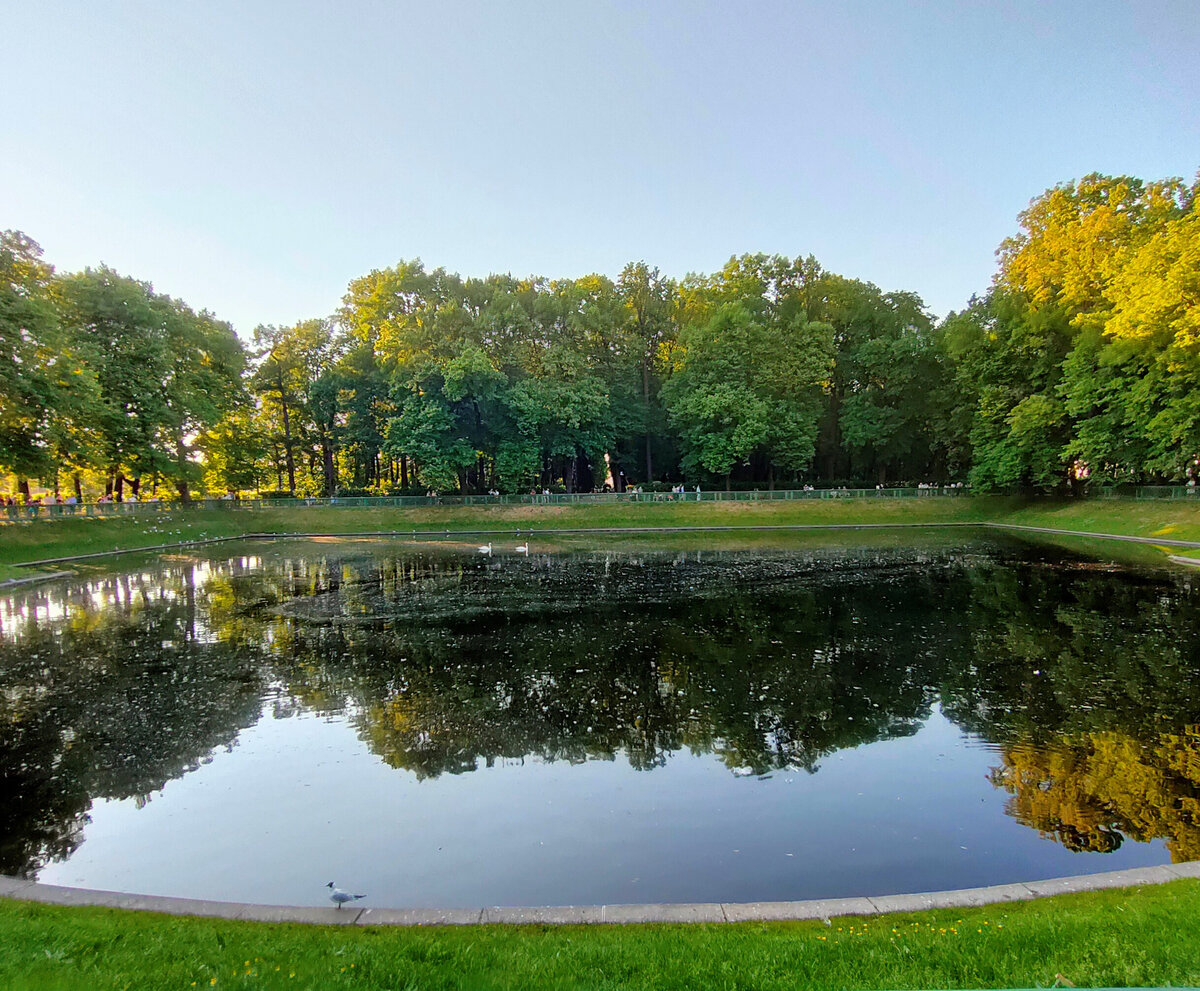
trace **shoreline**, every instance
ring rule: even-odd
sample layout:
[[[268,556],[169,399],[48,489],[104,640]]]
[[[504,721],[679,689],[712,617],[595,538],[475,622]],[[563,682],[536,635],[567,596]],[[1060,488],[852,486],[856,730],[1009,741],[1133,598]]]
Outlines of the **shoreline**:
[[[458,537],[507,536],[548,537],[565,536],[655,534],[853,531],[891,529],[930,529],[978,527],[1065,537],[1115,541],[1167,548],[1200,549],[1200,541],[1060,529],[991,521],[949,521],[945,522],[916,522],[797,524],[696,525],[585,528],[504,528],[448,530],[398,530],[323,532],[255,532],[131,548],[123,548],[14,563],[10,567],[22,569],[43,567],[131,554],[181,550],[235,541],[337,539],[401,539],[424,540]],[[60,572],[0,582],[0,592],[11,587],[75,576],[73,571]],[[1172,555],[1167,558],[1174,563],[1196,564],[1196,559]]]
[[[667,923],[724,923],[828,920],[839,916],[870,916],[1031,900],[1064,894],[1161,884],[1200,876],[1200,861],[942,891],[775,902],[723,903],[673,903],[608,905],[454,908],[330,908],[314,906],[280,906],[148,895],[45,884],[0,874],[0,898],[66,906],[92,906],[171,915],[255,922],[369,926],[580,925]]]

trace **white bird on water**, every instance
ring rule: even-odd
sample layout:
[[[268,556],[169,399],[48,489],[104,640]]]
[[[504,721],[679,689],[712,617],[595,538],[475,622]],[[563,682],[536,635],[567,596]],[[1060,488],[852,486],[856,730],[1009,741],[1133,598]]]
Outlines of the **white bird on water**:
[[[492,550],[492,544],[489,542],[487,545],[481,546],[478,549],[481,554],[491,554]]]
[[[516,548],[516,552],[525,554],[527,555],[529,551],[529,547],[527,543],[523,545],[518,545]]]
[[[364,898],[364,894],[353,894],[342,890],[336,887],[335,882],[331,881],[326,886],[331,889],[330,901],[331,899],[339,910],[345,903]]]

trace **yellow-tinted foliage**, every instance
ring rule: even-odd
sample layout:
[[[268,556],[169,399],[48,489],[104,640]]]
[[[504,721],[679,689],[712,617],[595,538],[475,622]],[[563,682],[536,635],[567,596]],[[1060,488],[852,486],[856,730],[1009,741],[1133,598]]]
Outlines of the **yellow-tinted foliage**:
[[[1013,745],[1004,749],[1002,766],[993,772],[993,782],[1013,794],[1007,811],[1019,821],[1061,841],[1072,849],[1107,851],[1119,847],[1123,834],[1138,840],[1165,839],[1174,862],[1200,859],[1200,727],[1190,726],[1181,734],[1164,734],[1147,744],[1120,733],[1100,733],[1064,738],[1049,746]]]

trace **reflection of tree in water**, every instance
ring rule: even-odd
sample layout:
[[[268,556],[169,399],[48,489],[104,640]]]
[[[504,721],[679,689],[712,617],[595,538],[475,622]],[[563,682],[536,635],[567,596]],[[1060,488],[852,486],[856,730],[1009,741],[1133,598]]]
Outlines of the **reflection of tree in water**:
[[[62,603],[64,616],[56,623],[27,621],[7,630],[0,640],[0,872],[29,873],[47,860],[66,857],[77,845],[92,801],[103,798],[142,800],[206,758],[215,747],[232,745],[240,729],[258,719],[262,684],[257,665],[239,657],[197,627],[197,598],[190,566],[174,569],[151,586],[127,577],[100,584],[103,593],[120,604],[117,608],[98,606],[90,593]]]
[[[970,644],[964,662],[949,666],[942,694],[942,709],[963,728],[998,742],[1014,740],[1036,741],[1060,734],[1112,729],[1150,738],[1166,726],[1177,729],[1200,720],[1200,694],[1192,690],[1200,681],[1200,592],[1186,580],[1159,574],[1114,574],[1087,568],[984,561],[968,572]]]
[[[788,767],[816,770],[822,757],[845,747],[915,733],[937,700],[960,726],[1004,747],[994,781],[1012,792],[1011,814],[1077,848],[1110,849],[1124,836],[1167,836],[1175,856],[1192,857],[1196,745],[1198,663],[1189,652],[1200,630],[1197,594],[1181,582],[1064,568],[1008,557],[861,551],[842,555],[567,555],[512,562],[438,554],[284,559],[268,565],[171,563],[160,572],[35,593],[45,599],[37,620],[0,612],[0,871],[28,872],[73,850],[93,799],[147,796],[233,740],[267,708],[280,718],[301,710],[346,713],[373,752],[421,777],[466,771],[499,759],[627,759],[635,768],[652,769],[683,748],[715,755],[741,774]]]
[[[1007,810],[1012,817],[1075,850],[1109,852],[1119,847],[1126,836],[1140,841],[1165,838],[1174,863],[1200,858],[1200,727],[1193,726],[1180,733],[1167,733],[1145,742],[1120,733],[1108,732],[1062,737],[1055,745],[1036,747],[1015,744],[1003,748],[1002,765],[993,771],[992,782],[1012,794]]]
[[[1164,838],[1175,861],[1200,857],[1200,734],[1200,696],[1194,689],[1200,682],[1200,597],[1187,581],[1147,575],[1109,575],[1092,570],[988,564],[971,571],[972,666],[951,666],[943,693],[943,709],[963,727],[1001,745],[1001,765],[993,771],[992,782],[1013,795],[1007,809],[1014,818],[1075,850],[1112,851],[1127,837],[1142,840]]]
[[[481,565],[436,574],[436,596],[421,589],[422,573],[397,577],[385,570],[373,581],[340,570],[286,607],[285,679],[293,692],[334,702],[341,693],[370,747],[389,763],[426,776],[475,769],[477,762],[534,755],[549,760],[611,759],[622,752],[635,768],[655,767],[680,748],[718,753],[728,765],[760,772],[785,766],[813,769],[824,754],[863,742],[915,732],[930,710],[943,659],[955,636],[936,608],[955,587],[946,564],[917,573],[894,562],[830,562],[824,574],[809,563],[792,559],[738,559],[714,568],[689,561],[645,562],[567,557],[535,561],[534,581]]]

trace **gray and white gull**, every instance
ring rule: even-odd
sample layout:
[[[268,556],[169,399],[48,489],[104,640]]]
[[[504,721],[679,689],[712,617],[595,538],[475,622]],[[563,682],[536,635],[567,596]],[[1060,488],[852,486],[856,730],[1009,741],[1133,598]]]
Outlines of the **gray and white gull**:
[[[356,900],[364,898],[364,894],[353,894],[340,889],[336,887],[335,882],[331,881],[325,886],[331,889],[330,901],[331,899],[339,910],[343,904]]]

